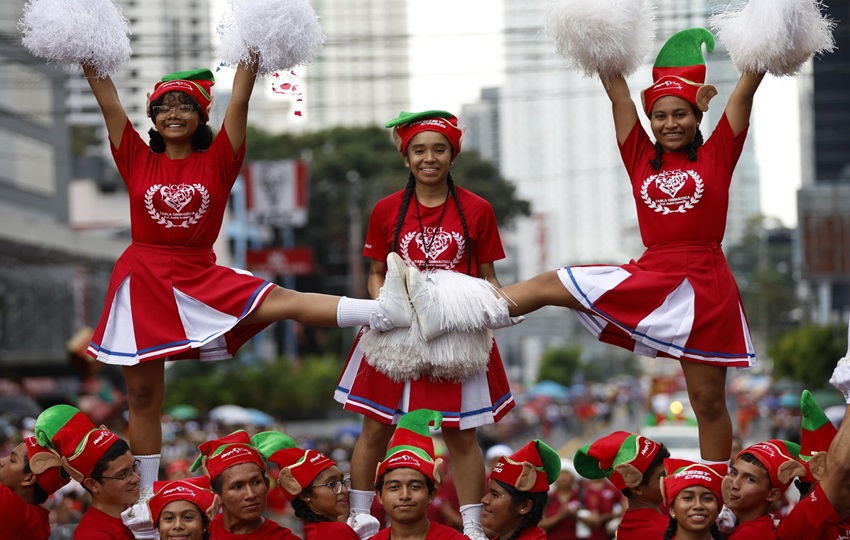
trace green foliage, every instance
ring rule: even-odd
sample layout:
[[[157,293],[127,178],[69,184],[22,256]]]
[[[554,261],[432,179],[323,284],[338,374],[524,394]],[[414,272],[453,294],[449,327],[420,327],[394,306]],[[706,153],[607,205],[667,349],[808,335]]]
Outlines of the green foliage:
[[[572,347],[555,348],[547,350],[542,357],[537,379],[538,381],[549,380],[568,386],[572,385],[575,374],[579,371],[581,364],[580,358],[582,349],[578,346],[570,346]]]
[[[799,328],[785,333],[770,349],[770,356],[774,359],[773,374],[775,379],[786,377],[803,383],[804,387],[811,389],[827,387],[827,383],[838,360],[843,357],[847,349],[847,333],[845,325],[820,326],[813,325]]]
[[[329,410],[337,407],[332,395],[343,366],[338,358],[325,356],[308,358],[299,364],[292,364],[287,359],[279,358],[271,362],[261,362],[246,364],[237,360],[226,363],[181,362],[167,370],[165,409],[177,404],[190,404],[205,412],[219,405],[234,403],[247,408],[256,408],[277,417],[292,420],[324,417]]]
[[[98,148],[103,143],[98,135],[98,128],[92,126],[72,124],[70,126],[70,144],[71,156],[80,157],[89,155],[89,150],[93,148]]]

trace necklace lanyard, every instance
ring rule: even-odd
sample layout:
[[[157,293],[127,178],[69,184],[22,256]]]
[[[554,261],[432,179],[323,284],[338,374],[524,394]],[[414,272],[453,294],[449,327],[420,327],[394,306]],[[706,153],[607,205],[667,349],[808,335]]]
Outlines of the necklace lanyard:
[[[434,242],[437,235],[437,229],[439,229],[448,204],[447,204],[450,192],[451,191],[447,190],[446,198],[443,204],[443,208],[440,215],[429,242],[426,240],[424,227],[422,222],[420,210],[420,203],[414,190],[414,195],[416,198],[416,205],[417,217],[425,255],[425,270],[428,270],[428,265],[430,250]]]

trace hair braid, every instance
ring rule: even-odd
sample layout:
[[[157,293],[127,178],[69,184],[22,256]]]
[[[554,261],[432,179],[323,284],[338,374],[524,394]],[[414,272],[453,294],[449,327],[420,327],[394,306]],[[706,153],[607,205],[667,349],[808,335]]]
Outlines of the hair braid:
[[[687,148],[688,154],[688,159],[693,162],[697,160],[697,150],[704,142],[703,136],[699,128],[697,128],[694,139],[690,143]]]
[[[668,527],[664,533],[663,540],[672,540],[676,534],[678,526],[678,522],[675,518],[671,517],[669,521]]]
[[[460,203],[454,181],[449,171],[447,178],[447,185],[457,207],[461,222],[463,227],[467,253],[467,274],[471,276],[472,245],[470,245],[470,240],[467,222]]]
[[[712,526],[710,530],[710,534],[713,539],[716,540],[726,540],[725,536],[722,534],[716,522],[712,525]]]
[[[411,171],[408,179],[400,208],[394,233],[393,246],[393,251],[397,253],[399,244],[399,237],[415,186],[415,179]]]
[[[504,540],[516,540],[526,529],[536,526],[542,519],[548,500],[548,492],[521,492],[514,487],[500,480],[496,480],[501,487],[504,488],[511,498],[512,506],[516,506],[527,500],[532,503],[530,510],[519,523],[511,535]]]
[[[657,171],[661,169],[662,163],[662,157],[664,152],[663,148],[660,143],[656,141],[655,146],[656,153],[654,159],[650,159],[649,163],[653,169]]]
[[[309,523],[330,522],[331,520],[324,516],[317,513],[310,509],[306,502],[297,497],[296,497],[290,503],[296,516],[304,521],[304,522]]]

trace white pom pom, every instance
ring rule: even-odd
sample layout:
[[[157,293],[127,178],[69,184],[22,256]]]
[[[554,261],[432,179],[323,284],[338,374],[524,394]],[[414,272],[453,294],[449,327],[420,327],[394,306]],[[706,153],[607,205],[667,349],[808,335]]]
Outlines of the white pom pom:
[[[656,25],[654,7],[649,0],[555,0],[547,6],[544,18],[544,32],[555,40],[557,53],[568,60],[571,68],[591,77],[598,74],[603,80],[632,74],[641,66],[644,58],[654,45]]]
[[[93,67],[98,77],[110,76],[129,60],[131,53],[128,23],[113,0],[31,0],[25,7],[19,24],[22,34],[23,45],[34,55],[59,64],[70,71],[77,70],[82,63]]]
[[[832,33],[835,23],[827,18],[821,11],[822,4],[816,0],[750,0],[746,5],[736,4],[723,13],[711,17],[710,23],[718,38],[725,46],[735,67],[741,72],[761,73],[766,72],[778,76],[795,75],[813,55],[834,51],[835,45]]]
[[[221,39],[220,56],[225,64],[232,66],[248,63],[251,53],[259,55],[258,75],[267,75],[280,71],[286,71],[298,65],[304,65],[313,60],[324,43],[325,37],[318,22],[318,18],[307,0],[229,0],[229,7],[218,29]]]

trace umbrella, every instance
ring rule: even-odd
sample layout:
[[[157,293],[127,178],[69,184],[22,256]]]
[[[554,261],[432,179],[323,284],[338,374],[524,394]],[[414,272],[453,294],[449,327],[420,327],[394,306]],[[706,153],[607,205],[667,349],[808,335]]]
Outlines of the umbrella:
[[[209,419],[226,425],[243,424],[252,424],[252,414],[246,409],[236,405],[221,405],[210,410],[209,415]]]
[[[533,397],[548,397],[557,400],[566,400],[569,396],[570,392],[567,387],[554,381],[549,380],[545,380],[538,383],[529,390],[528,394]]]
[[[269,427],[274,425],[275,421],[274,417],[260,410],[252,408],[245,409],[249,415],[251,419],[249,423],[254,426],[261,427]]]
[[[177,404],[167,409],[166,414],[174,420],[178,420],[179,421],[196,419],[200,413],[197,408],[188,404]]]

